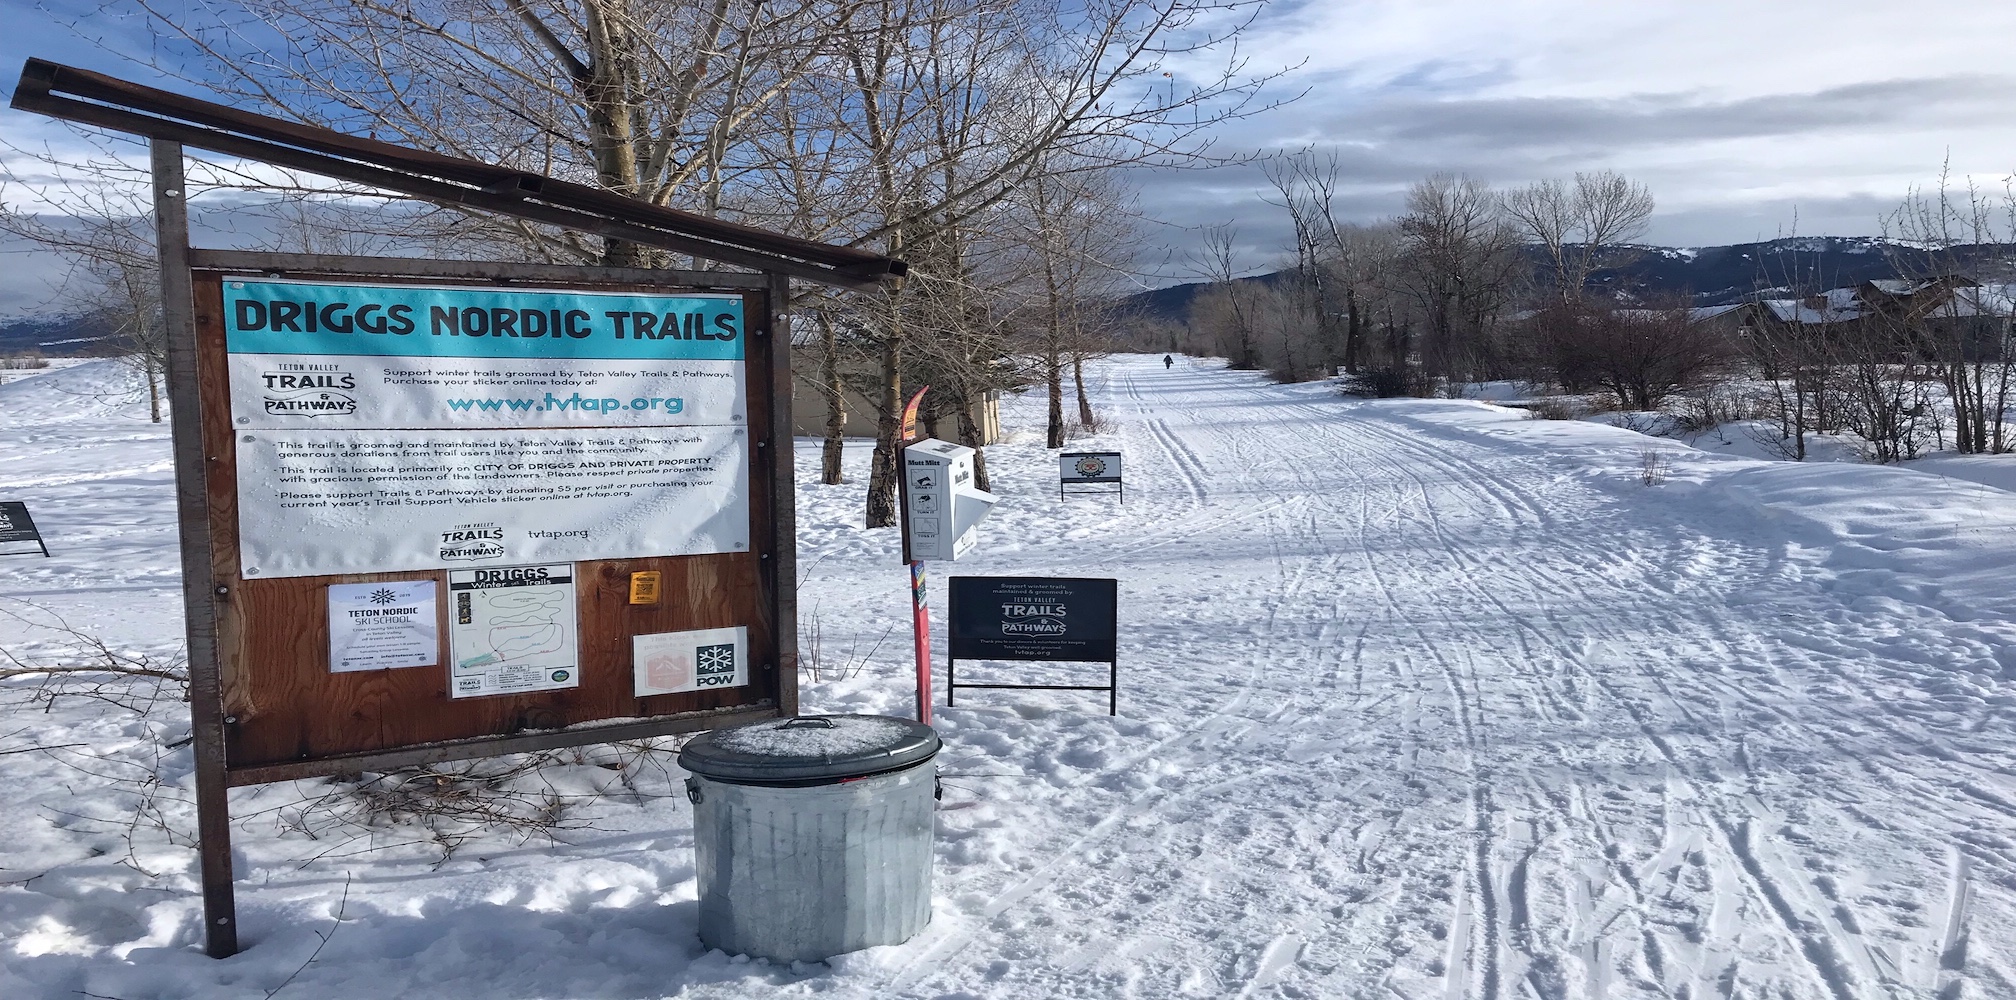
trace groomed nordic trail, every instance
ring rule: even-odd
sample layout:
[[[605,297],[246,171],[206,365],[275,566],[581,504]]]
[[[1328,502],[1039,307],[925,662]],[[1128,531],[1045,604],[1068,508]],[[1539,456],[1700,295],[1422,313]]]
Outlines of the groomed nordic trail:
[[[303,808],[343,793],[320,781],[234,790],[241,955],[221,963],[201,956],[185,713],[165,701],[140,718],[80,698],[37,704],[24,686],[0,687],[0,749],[56,748],[0,755],[0,814],[12,819],[0,857],[0,997],[533,999],[538,998],[1217,998],[1953,1000],[2016,997],[2016,602],[2000,567],[2016,564],[2016,494],[1905,471],[1736,461],[1586,423],[1535,421],[1473,402],[1344,399],[1328,384],[1282,386],[1202,360],[1164,371],[1158,355],[1098,361],[1086,378],[1111,431],[1072,446],[1125,453],[1127,496],[1057,498],[1057,456],[1041,446],[1041,392],[1004,401],[1008,440],[987,450],[998,505],[972,557],[931,567],[932,611],[942,630],[946,574],[1117,576],[1120,582],[1120,717],[1096,693],[970,691],[935,719],[945,739],[933,923],[915,940],[791,969],[705,951],[698,945],[690,808],[665,759],[618,773],[594,756],[536,777],[580,804],[544,835],[492,831],[445,848],[412,823],[356,826]],[[4,388],[0,464],[54,538],[55,557],[10,563],[0,595],[31,601],[126,646],[170,654],[179,633],[172,483],[165,434],[124,402],[64,420],[42,418],[117,373],[105,365]],[[818,485],[818,441],[797,442],[804,711],[909,713],[908,582],[893,532],[859,526],[867,448],[848,448],[848,484]],[[1103,679],[1104,667],[961,663],[965,679]],[[1648,487],[1634,470],[1643,447],[1668,449],[1672,478]],[[32,655],[49,639],[0,630],[0,642]]]
[[[2016,812],[2007,685],[1968,672],[2011,640],[1899,598],[1872,599],[1812,566],[1768,519],[1699,491],[1591,482],[1548,455],[1411,417],[1424,404],[1355,402],[1212,367],[1118,358],[1103,374],[1131,482],[1125,510],[1083,499],[1054,507],[1061,532],[1032,519],[990,526],[990,538],[1025,539],[979,571],[1111,573],[1122,580],[1123,714],[1160,724],[1135,739],[1089,746],[1045,715],[1023,724],[995,691],[947,714],[952,745],[992,750],[947,769],[994,772],[1020,763],[1048,777],[1040,791],[1001,777],[967,780],[984,799],[1014,798],[999,865],[958,863],[968,839],[1003,840],[948,813],[953,864],[941,867],[940,894],[956,904],[922,940],[857,970],[884,996],[1134,996],[1831,998],[2016,995],[2005,945],[1980,929],[2007,926]]]

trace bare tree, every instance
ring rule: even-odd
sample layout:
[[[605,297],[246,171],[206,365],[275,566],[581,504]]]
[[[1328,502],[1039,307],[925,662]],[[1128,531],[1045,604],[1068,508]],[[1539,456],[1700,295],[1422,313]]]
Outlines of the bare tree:
[[[165,331],[160,321],[157,266],[151,224],[138,198],[138,184],[109,182],[138,178],[106,148],[107,156],[91,161],[83,173],[52,171],[53,182],[40,186],[11,181],[1,187],[0,212],[0,230],[61,255],[72,265],[61,294],[72,306],[100,317],[114,333],[113,349],[141,380],[149,402],[150,420],[159,423],[163,419],[166,355]],[[32,157],[53,167],[54,155],[44,152]]]
[[[1953,417],[1955,449],[1963,453],[2002,453],[2016,446],[2007,422],[2012,403],[2016,403],[2016,358],[2012,358],[2010,286],[1991,286],[1958,273],[1956,251],[1975,250],[1974,270],[1990,278],[2009,278],[2016,269],[2016,200],[2016,178],[2005,178],[2000,194],[1985,193],[1970,178],[1962,192],[1954,189],[1948,167],[1931,190],[1913,189],[1885,221],[1885,235],[1902,244],[1933,251],[1929,264],[1913,266],[1903,255],[1894,255],[1899,271],[1915,283],[1903,308],[1876,311],[1871,320],[1891,327],[1929,361],[1946,393]],[[2001,257],[1997,268],[1981,257]]]
[[[1423,328],[1420,348],[1424,367],[1430,375],[1463,374],[1472,366],[1494,320],[1512,299],[1518,272],[1517,235],[1501,213],[1499,200],[1485,182],[1466,176],[1436,174],[1415,184],[1407,194],[1405,214],[1399,220],[1403,259],[1399,280],[1420,311]]]
[[[1557,382],[1570,390],[1598,385],[1615,395],[1621,408],[1632,411],[1658,410],[1670,393],[1702,386],[1730,367],[1733,349],[1715,327],[1697,322],[1685,305],[1659,309],[1620,309],[1574,301],[1559,301],[1540,311],[1531,322],[1547,369]]]
[[[1563,301],[1581,297],[1592,273],[1607,262],[1613,265],[1629,262],[1618,247],[1643,236],[1656,202],[1648,188],[1613,171],[1577,172],[1571,184],[1558,179],[1543,180],[1508,192],[1504,198],[1504,212],[1523,238],[1539,246],[1546,255],[1555,295]]]
[[[1241,280],[1236,228],[1226,224],[1206,227],[1200,235],[1200,249],[1193,259],[1195,268],[1212,284],[1192,303],[1190,321],[1193,329],[1215,342],[1215,349],[1229,359],[1231,368],[1242,370],[1260,367],[1257,319],[1252,301],[1255,293],[1251,283]]]

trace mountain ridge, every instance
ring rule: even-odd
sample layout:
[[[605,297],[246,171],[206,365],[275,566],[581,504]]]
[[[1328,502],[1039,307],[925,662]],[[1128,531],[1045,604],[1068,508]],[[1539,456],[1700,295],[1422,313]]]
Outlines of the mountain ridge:
[[[1614,262],[1593,272],[1587,289],[1625,303],[1685,299],[1694,306],[1733,304],[1760,293],[1780,292],[1787,297],[1873,280],[1956,270],[1984,278],[2009,279],[2016,246],[1982,245],[1933,250],[1874,237],[1789,237],[1774,240],[1716,246],[1682,247],[1630,244],[1601,248],[1598,255]],[[1122,309],[1147,318],[1183,323],[1196,296],[1218,282],[1207,281],[1178,284],[1129,295],[1118,301]],[[1234,279],[1261,284],[1279,283],[1293,272],[1284,270]],[[1522,247],[1535,276],[1541,274],[1546,261],[1537,245]]]

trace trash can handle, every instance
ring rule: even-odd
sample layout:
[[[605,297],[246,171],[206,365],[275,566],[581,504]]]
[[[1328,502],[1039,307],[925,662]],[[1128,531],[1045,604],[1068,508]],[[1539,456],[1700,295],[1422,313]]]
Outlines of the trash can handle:
[[[797,716],[777,727],[781,729],[788,729],[815,725],[827,729],[837,728],[830,718],[819,716]]]
[[[697,778],[690,777],[685,780],[685,787],[689,800],[697,806],[703,801],[703,795],[700,784]]]

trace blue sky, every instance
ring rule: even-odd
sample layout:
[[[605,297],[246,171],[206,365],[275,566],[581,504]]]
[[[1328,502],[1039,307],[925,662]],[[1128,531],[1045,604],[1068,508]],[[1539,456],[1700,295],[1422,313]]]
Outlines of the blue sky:
[[[1931,0],[1906,6],[1862,0],[1667,0],[1596,4],[1582,0],[1307,0],[1276,3],[1260,16],[1241,46],[1253,69],[1301,64],[1280,92],[1308,91],[1288,108],[1227,128],[1219,141],[1224,150],[1334,150],[1348,169],[1343,204],[1365,220],[1393,214],[1408,183],[1435,170],[1463,171],[1506,185],[1597,168],[1614,168],[1648,184],[1660,200],[1649,240],[1678,245],[1733,243],[1797,232],[1801,235],[1870,235],[1911,186],[1931,182],[1949,156],[1955,173],[1997,186],[2016,166],[2016,73],[2009,46],[2016,33],[2016,4]],[[38,55],[138,79],[154,78],[140,61],[156,50],[142,19],[120,6],[57,0],[31,7],[16,0],[0,43],[0,71],[10,83],[25,57]],[[1284,219],[1260,201],[1265,185],[1257,170],[1239,168],[1144,175],[1142,209],[1173,225],[1150,234],[1180,245],[1190,239],[1181,227],[1231,221],[1239,226],[1249,265],[1266,266],[1286,243]],[[32,309],[47,293],[46,261],[14,252],[0,281],[0,316]],[[75,146],[73,135],[35,116],[0,111],[0,137],[17,146]]]

